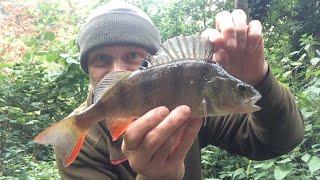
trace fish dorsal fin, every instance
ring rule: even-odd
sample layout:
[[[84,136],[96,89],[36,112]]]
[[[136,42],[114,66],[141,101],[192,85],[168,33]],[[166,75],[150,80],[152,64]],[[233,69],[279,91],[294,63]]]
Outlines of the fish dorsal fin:
[[[211,59],[212,55],[214,52],[214,44],[206,38],[202,37],[201,36],[197,34],[198,35],[184,36],[177,36],[170,39],[165,42],[166,43],[161,44],[161,48],[160,49],[151,61],[151,66],[162,64],[174,61],[185,60],[206,60]]]
[[[116,72],[111,72],[105,75],[101,81],[98,84],[94,92],[94,97],[93,102],[95,103],[100,99],[102,95],[106,92],[118,82],[123,79],[130,75],[133,72],[127,71],[114,71]]]

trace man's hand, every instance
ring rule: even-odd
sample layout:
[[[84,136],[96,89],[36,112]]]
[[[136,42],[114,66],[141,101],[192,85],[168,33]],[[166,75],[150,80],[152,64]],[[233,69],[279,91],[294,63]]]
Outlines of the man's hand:
[[[265,60],[264,53],[264,46],[262,36],[262,27],[260,22],[256,20],[252,21],[247,25],[247,18],[245,12],[241,10],[235,10],[231,13],[225,11],[217,14],[216,19],[216,29],[207,29],[201,35],[210,39],[209,40],[215,43],[215,48],[217,51],[213,57],[213,61],[217,62],[228,72],[232,75],[244,81],[253,85],[257,85],[263,80],[266,75],[268,70],[268,66]]]
[[[202,124],[201,119],[195,119],[191,118],[191,109],[187,106],[180,106],[170,112],[167,108],[161,106],[150,111],[132,123],[125,132],[122,146],[122,150],[127,157],[130,165],[133,170],[138,173],[138,179],[182,179],[185,171],[184,162],[185,157],[198,133]]]

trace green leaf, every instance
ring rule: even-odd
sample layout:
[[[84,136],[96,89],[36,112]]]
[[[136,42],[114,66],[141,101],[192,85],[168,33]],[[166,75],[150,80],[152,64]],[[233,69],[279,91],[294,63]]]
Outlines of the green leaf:
[[[310,159],[311,155],[307,154],[306,154],[302,156],[301,159],[302,160],[305,162],[308,162]]]
[[[320,158],[316,156],[313,156],[308,164],[308,167],[311,172],[312,176],[314,172],[320,169]]]
[[[55,53],[49,53],[45,56],[47,61],[50,62],[57,60],[59,57],[59,55]]]
[[[289,54],[292,56],[300,53],[300,51],[294,51]]]
[[[67,58],[71,56],[70,54],[61,53],[60,56],[61,57],[66,59]]]
[[[23,60],[27,61],[31,59],[32,55],[32,54],[28,52],[29,53],[25,53],[22,58]]]
[[[314,148],[319,147],[320,149],[320,144],[315,144],[310,147]]]
[[[71,57],[68,57],[66,60],[67,63],[70,64],[79,64],[78,60],[75,59]]]
[[[320,87],[312,86],[311,86],[307,88],[306,91],[306,92],[310,93],[311,92],[317,94],[315,95],[320,95]]]
[[[284,78],[286,78],[292,74],[292,71],[288,71],[286,72],[282,75]]]
[[[305,127],[305,131],[307,132],[313,129],[311,128],[313,127],[312,124],[306,124]]]
[[[49,31],[45,32],[44,37],[46,40],[53,41],[55,38],[55,34],[52,32],[47,32]]]
[[[299,59],[298,61],[302,61],[307,55],[305,52]]]
[[[261,172],[255,175],[254,180],[257,180],[262,178],[266,179],[266,178],[268,174],[266,171],[262,171],[264,172]]]
[[[245,172],[246,171],[242,168],[237,169],[233,174],[233,177],[235,177],[241,174],[244,174]]]
[[[26,123],[24,124],[28,125],[30,125],[40,122],[38,120],[32,120]]]
[[[303,64],[300,62],[291,62],[290,64],[294,66],[301,66]]]
[[[301,111],[303,115],[305,118],[306,119],[307,119],[316,113],[314,112],[316,111],[311,111],[305,108],[301,108]]]
[[[289,158],[287,158],[285,159],[277,162],[283,164],[284,164],[288,162],[291,162],[291,159]]]
[[[319,61],[320,63],[320,58],[316,58],[318,57],[311,59],[310,62],[312,66],[316,66]]]
[[[275,167],[274,176],[276,180],[281,180],[287,176],[293,169],[292,165],[285,165],[283,166],[277,166]]]
[[[270,161],[272,162],[265,162],[255,165],[254,168],[258,168],[267,169],[271,168],[274,164],[274,161]]]
[[[314,75],[320,77],[320,69],[316,71],[315,70]]]
[[[310,44],[307,44],[304,49],[307,51],[310,49]]]

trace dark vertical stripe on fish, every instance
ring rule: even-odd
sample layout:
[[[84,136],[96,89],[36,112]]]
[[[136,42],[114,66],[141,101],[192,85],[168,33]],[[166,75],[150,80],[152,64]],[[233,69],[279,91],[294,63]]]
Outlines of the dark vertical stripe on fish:
[[[120,108],[121,106],[122,111],[125,111],[129,109],[128,105],[131,104],[130,101],[131,100],[130,95],[130,86],[127,84],[123,85],[122,85],[120,89],[122,90],[118,91],[118,96],[117,94],[118,98],[117,100],[118,102]]]
[[[152,82],[146,80],[144,76],[141,80],[141,82],[138,87],[138,92],[139,90],[138,94],[140,94],[139,101],[141,105],[145,107],[151,104],[153,104],[152,99],[150,99],[150,94],[155,87],[154,88],[155,84],[154,83],[150,83]]]
[[[183,79],[180,78],[183,77],[183,66],[178,65],[178,66],[174,68],[176,69],[172,71],[172,83],[170,88],[173,91],[168,93],[172,93],[170,96],[171,97],[173,101],[171,102],[178,102],[178,104],[181,100],[181,94],[183,89],[182,85]],[[173,92],[178,92],[176,93]],[[173,108],[175,108],[174,106]]]

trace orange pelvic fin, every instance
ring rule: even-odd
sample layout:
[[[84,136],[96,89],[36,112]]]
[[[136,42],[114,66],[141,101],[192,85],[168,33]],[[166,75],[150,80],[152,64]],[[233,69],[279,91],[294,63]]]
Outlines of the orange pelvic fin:
[[[43,131],[34,138],[34,142],[41,144],[50,144],[54,146],[58,156],[61,158],[62,162],[65,167],[69,166],[75,159],[77,156],[83,144],[85,137],[85,130],[81,129],[76,126],[75,121],[76,121],[75,116],[71,116],[66,118],[61,121],[54,124]]]
[[[107,127],[110,132],[111,136],[112,136],[112,140],[115,141],[123,134],[129,125],[133,120],[135,118],[117,118],[113,119],[108,119],[106,125],[107,123]]]
[[[114,165],[122,164],[121,163],[126,161],[127,159],[128,161],[127,157],[122,158],[124,159],[111,160],[111,163]]]

